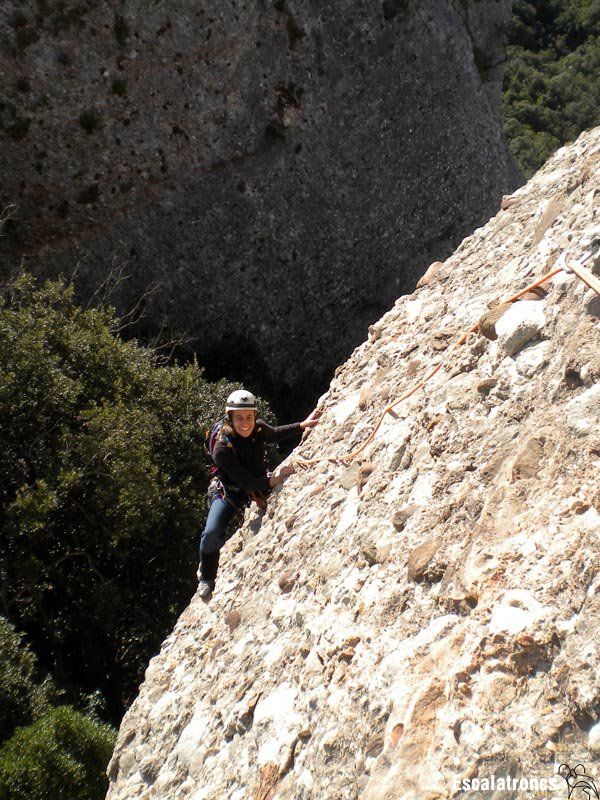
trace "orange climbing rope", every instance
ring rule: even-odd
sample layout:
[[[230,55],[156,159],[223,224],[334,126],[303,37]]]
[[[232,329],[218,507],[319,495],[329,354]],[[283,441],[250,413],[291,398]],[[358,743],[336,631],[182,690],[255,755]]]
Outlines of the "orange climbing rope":
[[[333,456],[310,459],[295,459],[291,462],[296,466],[306,467],[323,462],[351,462],[360,455],[373,440],[385,417],[389,413],[400,403],[407,399],[425,385],[441,368],[448,359],[445,358],[414,386],[385,408],[373,430],[365,441],[355,450],[345,455]],[[600,295],[600,283],[591,272],[584,267],[580,261],[577,265],[568,265],[555,268],[545,274],[537,280],[499,304],[509,304],[517,300],[528,292],[532,291],[565,269],[572,272]],[[470,334],[476,331],[479,326],[478,322],[472,325],[446,352],[447,357],[464,343]],[[585,260],[591,255],[591,251],[581,260]]]

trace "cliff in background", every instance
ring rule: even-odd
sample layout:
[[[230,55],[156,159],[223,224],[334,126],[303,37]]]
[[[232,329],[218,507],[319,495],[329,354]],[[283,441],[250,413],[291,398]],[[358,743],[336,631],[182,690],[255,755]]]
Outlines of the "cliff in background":
[[[324,462],[301,469],[270,500],[266,517],[249,510],[241,529],[225,548],[216,594],[208,605],[196,596],[149,667],[139,697],[124,719],[110,770],[109,800],[222,800],[332,800],[340,798],[425,800],[474,796],[457,791],[463,780],[544,780],[554,791],[525,791],[527,797],[566,796],[568,787],[557,773],[560,764],[583,764],[600,785],[599,575],[600,551],[600,297],[565,271],[499,313],[489,309],[542,277],[564,252],[572,261],[596,247],[588,266],[600,274],[600,128],[560,151],[527,185],[505,201],[502,212],[464,241],[448,261],[432,266],[414,294],[399,299],[337,373],[321,403],[323,418],[290,459],[345,455],[364,443],[386,407],[442,362],[443,366],[423,387],[387,414],[375,437],[353,464]],[[480,319],[480,329],[454,350],[451,346]],[[515,800],[514,786],[484,796]]]
[[[76,269],[81,299],[93,294],[112,268],[127,275],[110,297],[120,312],[131,310],[144,295],[137,332],[183,331],[211,375],[252,376],[256,388],[276,399],[280,412],[308,405],[376,319],[405,291],[411,291],[428,262],[449,255],[461,239],[497,211],[502,195],[518,183],[499,125],[505,37],[511,20],[511,0],[448,1],[284,0],[262,3],[253,0],[111,0],[18,0],[7,0],[0,9],[0,69],[3,81],[0,121],[0,203],[18,206],[5,232],[0,268],[4,275],[22,262],[39,275],[71,274]]]

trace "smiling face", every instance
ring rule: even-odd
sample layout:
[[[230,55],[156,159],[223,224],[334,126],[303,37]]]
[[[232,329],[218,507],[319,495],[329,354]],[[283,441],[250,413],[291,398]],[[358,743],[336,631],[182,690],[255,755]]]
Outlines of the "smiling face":
[[[247,438],[251,435],[254,429],[256,412],[252,410],[233,410],[230,414],[231,423],[237,435]]]

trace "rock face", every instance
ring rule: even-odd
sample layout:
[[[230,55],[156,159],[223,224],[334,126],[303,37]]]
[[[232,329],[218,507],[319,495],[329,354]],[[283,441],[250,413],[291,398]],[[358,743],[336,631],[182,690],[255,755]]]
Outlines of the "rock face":
[[[196,596],[150,665],[139,697],[124,719],[110,770],[110,800],[222,800],[440,799],[464,796],[459,789],[481,786],[493,797],[513,800],[521,790],[531,797],[566,797],[568,787],[557,769],[582,763],[599,786],[600,614],[600,319],[591,291],[574,275],[559,271],[533,299],[508,304],[495,341],[473,331],[459,347],[454,344],[490,307],[506,301],[548,272],[563,251],[576,260],[596,241],[596,254],[586,265],[600,273],[600,132],[598,128],[563,150],[484,227],[474,232],[416,293],[399,299],[340,369],[320,403],[325,415],[290,458],[342,457],[367,444],[351,464],[326,461],[301,467],[270,500],[265,517],[250,509],[241,528],[225,549],[216,593],[208,605]],[[443,365],[421,388],[382,417],[384,410],[439,365]]]
[[[429,261],[449,255],[461,239],[497,211],[501,196],[519,182],[502,137],[499,112],[505,34],[510,23],[511,0],[385,0],[381,2],[292,0],[129,0],[125,2],[6,0],[0,9],[0,48],[5,96],[0,107],[0,203],[18,206],[5,232],[1,272],[21,264],[42,275],[76,274],[82,297],[94,293],[111,269],[128,278],[118,283],[110,298],[121,312],[143,303],[139,331],[178,330],[213,372],[243,378],[248,364],[282,407],[316,395],[376,319],[405,291],[410,291]]]

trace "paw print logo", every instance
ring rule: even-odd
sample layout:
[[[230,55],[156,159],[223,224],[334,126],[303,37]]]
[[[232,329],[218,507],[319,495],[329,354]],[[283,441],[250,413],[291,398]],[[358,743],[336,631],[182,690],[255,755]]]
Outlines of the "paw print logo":
[[[600,800],[600,795],[592,777],[586,774],[585,768],[583,764],[577,764],[573,769],[566,764],[562,764],[557,772],[566,781],[568,788],[568,794],[566,798],[576,800]]]

